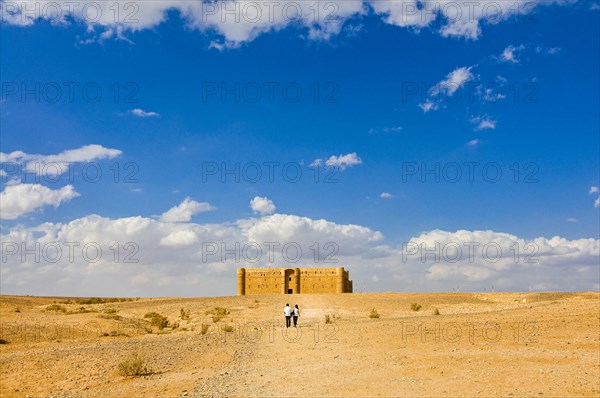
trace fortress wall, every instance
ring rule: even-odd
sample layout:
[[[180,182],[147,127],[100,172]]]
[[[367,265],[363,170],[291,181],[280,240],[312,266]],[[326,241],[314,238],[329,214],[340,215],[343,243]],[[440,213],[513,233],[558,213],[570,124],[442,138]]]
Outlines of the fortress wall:
[[[301,289],[303,293],[335,293],[337,290],[337,268],[309,268],[307,269],[301,269]]]
[[[270,269],[264,268],[242,268],[238,269],[238,295],[257,294],[288,294],[289,291],[293,294],[304,293],[343,293],[352,292],[352,283],[349,279],[349,271],[344,270],[341,266],[337,268],[297,268],[293,269],[285,268],[274,268]]]
[[[245,294],[282,294],[284,287],[284,269],[246,269]]]

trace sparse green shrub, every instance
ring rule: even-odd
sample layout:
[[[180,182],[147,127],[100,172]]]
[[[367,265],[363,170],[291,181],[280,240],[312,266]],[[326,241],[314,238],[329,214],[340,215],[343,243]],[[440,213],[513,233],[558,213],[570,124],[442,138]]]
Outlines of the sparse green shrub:
[[[190,317],[190,310],[186,310],[183,308],[181,308],[180,311],[181,319],[184,320],[188,320]]]
[[[90,313],[94,313],[98,312],[96,309],[92,308],[87,308],[82,306],[72,311],[68,311],[68,314],[75,314]]]
[[[103,331],[102,336],[107,337],[116,337],[123,336],[128,337],[130,336],[117,330],[112,330],[110,333],[106,332],[104,332]]]
[[[327,324],[331,324],[342,319],[341,315],[338,314],[338,313],[335,313],[331,314],[326,314],[325,317],[325,323]]]
[[[135,376],[139,376],[151,374],[151,371],[147,367],[145,363],[145,359],[140,355],[135,351],[131,356],[124,361],[118,364],[118,372],[120,375],[130,377]]]
[[[76,301],[77,304],[89,305],[94,304],[102,304],[114,302],[123,302],[132,301],[132,299],[128,298],[101,298],[94,297],[90,298],[86,298],[78,299]]]
[[[234,330],[233,326],[229,325],[223,325],[222,328],[223,331],[229,333],[233,332]]]
[[[67,311],[65,307],[60,305],[54,304],[47,306],[46,309],[48,311],[53,311],[66,313]]]
[[[374,308],[373,308],[370,313],[369,316],[370,318],[375,319],[380,317],[380,315],[376,309]]]
[[[171,327],[172,329],[176,329],[179,328],[180,324],[178,321],[177,321],[173,322],[173,323]]]
[[[114,314],[118,312],[118,309],[112,308],[108,308],[101,311],[107,314]]]
[[[123,318],[120,315],[116,314],[101,314],[100,313],[99,318],[105,319],[120,320]]]
[[[412,303],[411,306],[411,310],[414,311],[418,311],[423,307],[420,304],[416,303]]]
[[[85,299],[80,299],[76,300],[76,303],[79,304],[85,304],[89,305],[94,304],[101,304],[105,302],[105,299],[99,298],[89,298]]]
[[[218,315],[226,315],[230,314],[230,310],[229,312],[226,308],[218,307],[216,307],[215,310],[216,310]]]
[[[221,317],[229,314],[230,313],[226,308],[220,307],[215,307],[214,309],[208,310],[206,311],[206,315],[214,315],[221,316]]]
[[[438,308],[435,308],[433,312],[433,315],[440,315],[440,312]]]
[[[161,330],[168,326],[168,322],[167,318],[162,315],[155,312],[149,312],[144,315],[144,318],[149,318],[152,326],[157,326],[159,330]]]

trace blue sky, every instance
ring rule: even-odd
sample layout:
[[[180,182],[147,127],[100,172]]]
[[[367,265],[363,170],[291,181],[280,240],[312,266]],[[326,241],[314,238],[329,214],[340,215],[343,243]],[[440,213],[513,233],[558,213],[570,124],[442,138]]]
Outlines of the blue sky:
[[[472,18],[454,19],[448,14],[456,4],[466,14],[466,6],[460,2],[422,2],[420,8],[442,7],[432,22],[408,7],[414,2],[355,2],[333,7],[335,23],[304,14],[304,19],[251,22],[240,10],[241,21],[217,19],[190,9],[199,2],[141,3],[135,8],[136,24],[118,23],[105,15],[98,21],[82,18],[78,11],[50,21],[41,1],[38,15],[29,19],[3,1],[0,121],[1,125],[2,179],[2,292],[23,294],[138,295],[233,295],[231,276],[240,263],[195,261],[202,255],[202,242],[248,243],[254,238],[280,242],[316,243],[337,242],[340,263],[350,269],[356,285],[370,291],[489,289],[492,284],[502,290],[599,290],[599,115],[599,4],[580,1],[502,2],[482,1],[478,5],[503,8],[502,17],[493,19],[476,7]],[[518,261],[502,266],[479,259],[455,263],[415,259],[414,263],[399,261],[405,242],[464,242],[465,236],[482,243],[535,244],[539,261],[533,269]],[[69,236],[82,243],[136,242],[140,261],[134,266],[102,259],[98,262],[36,261],[12,253],[15,244],[62,242]],[[20,175],[31,164],[63,164],[66,158],[82,163],[53,181],[44,173]],[[88,171],[102,170],[97,180],[83,177],[81,168],[92,163]],[[302,266],[326,266],[303,258]],[[222,168],[236,169],[238,174],[221,175]],[[268,180],[269,164],[274,165],[274,181]],[[291,98],[300,88],[303,95],[294,102]],[[258,164],[262,175],[251,182]],[[336,181],[326,184],[325,175],[333,175]],[[266,261],[259,266],[286,266]],[[91,101],[99,87],[102,97]]]

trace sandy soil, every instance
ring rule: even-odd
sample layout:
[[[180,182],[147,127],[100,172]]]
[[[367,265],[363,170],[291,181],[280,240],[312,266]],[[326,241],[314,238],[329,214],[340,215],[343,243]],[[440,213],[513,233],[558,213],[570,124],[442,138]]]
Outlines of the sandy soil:
[[[43,396],[64,397],[121,397],[144,396],[177,397],[232,396],[236,397],[379,396],[528,396],[533,397],[600,396],[600,293],[497,293],[409,294],[380,294],[257,296],[181,299],[145,299],[97,304],[64,304],[67,298],[0,296],[0,396],[5,397]],[[143,355],[151,374],[126,378],[118,374],[117,366],[135,351]],[[301,307],[300,328],[284,329],[282,311],[286,300]],[[160,330],[143,316],[151,310],[168,317],[170,326]],[[207,311],[222,306],[230,312],[216,323]],[[189,319],[181,319],[181,308],[189,312]],[[370,318],[371,309],[376,309],[380,318]],[[411,310],[412,302],[422,305],[419,311]],[[51,304],[61,305],[58,311],[48,310]],[[222,331],[223,326],[233,326],[233,332]]]

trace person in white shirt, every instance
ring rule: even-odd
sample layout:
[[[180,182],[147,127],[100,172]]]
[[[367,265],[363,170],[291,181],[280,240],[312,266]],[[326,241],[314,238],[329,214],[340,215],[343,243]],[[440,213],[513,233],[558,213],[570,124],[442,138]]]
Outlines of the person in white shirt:
[[[297,304],[296,304],[292,311],[293,319],[293,320],[294,327],[297,327],[297,323],[299,315],[299,308]]]
[[[286,305],[284,308],[284,313],[286,320],[286,327],[289,328],[291,323],[292,308],[288,305],[290,304],[286,304]]]

